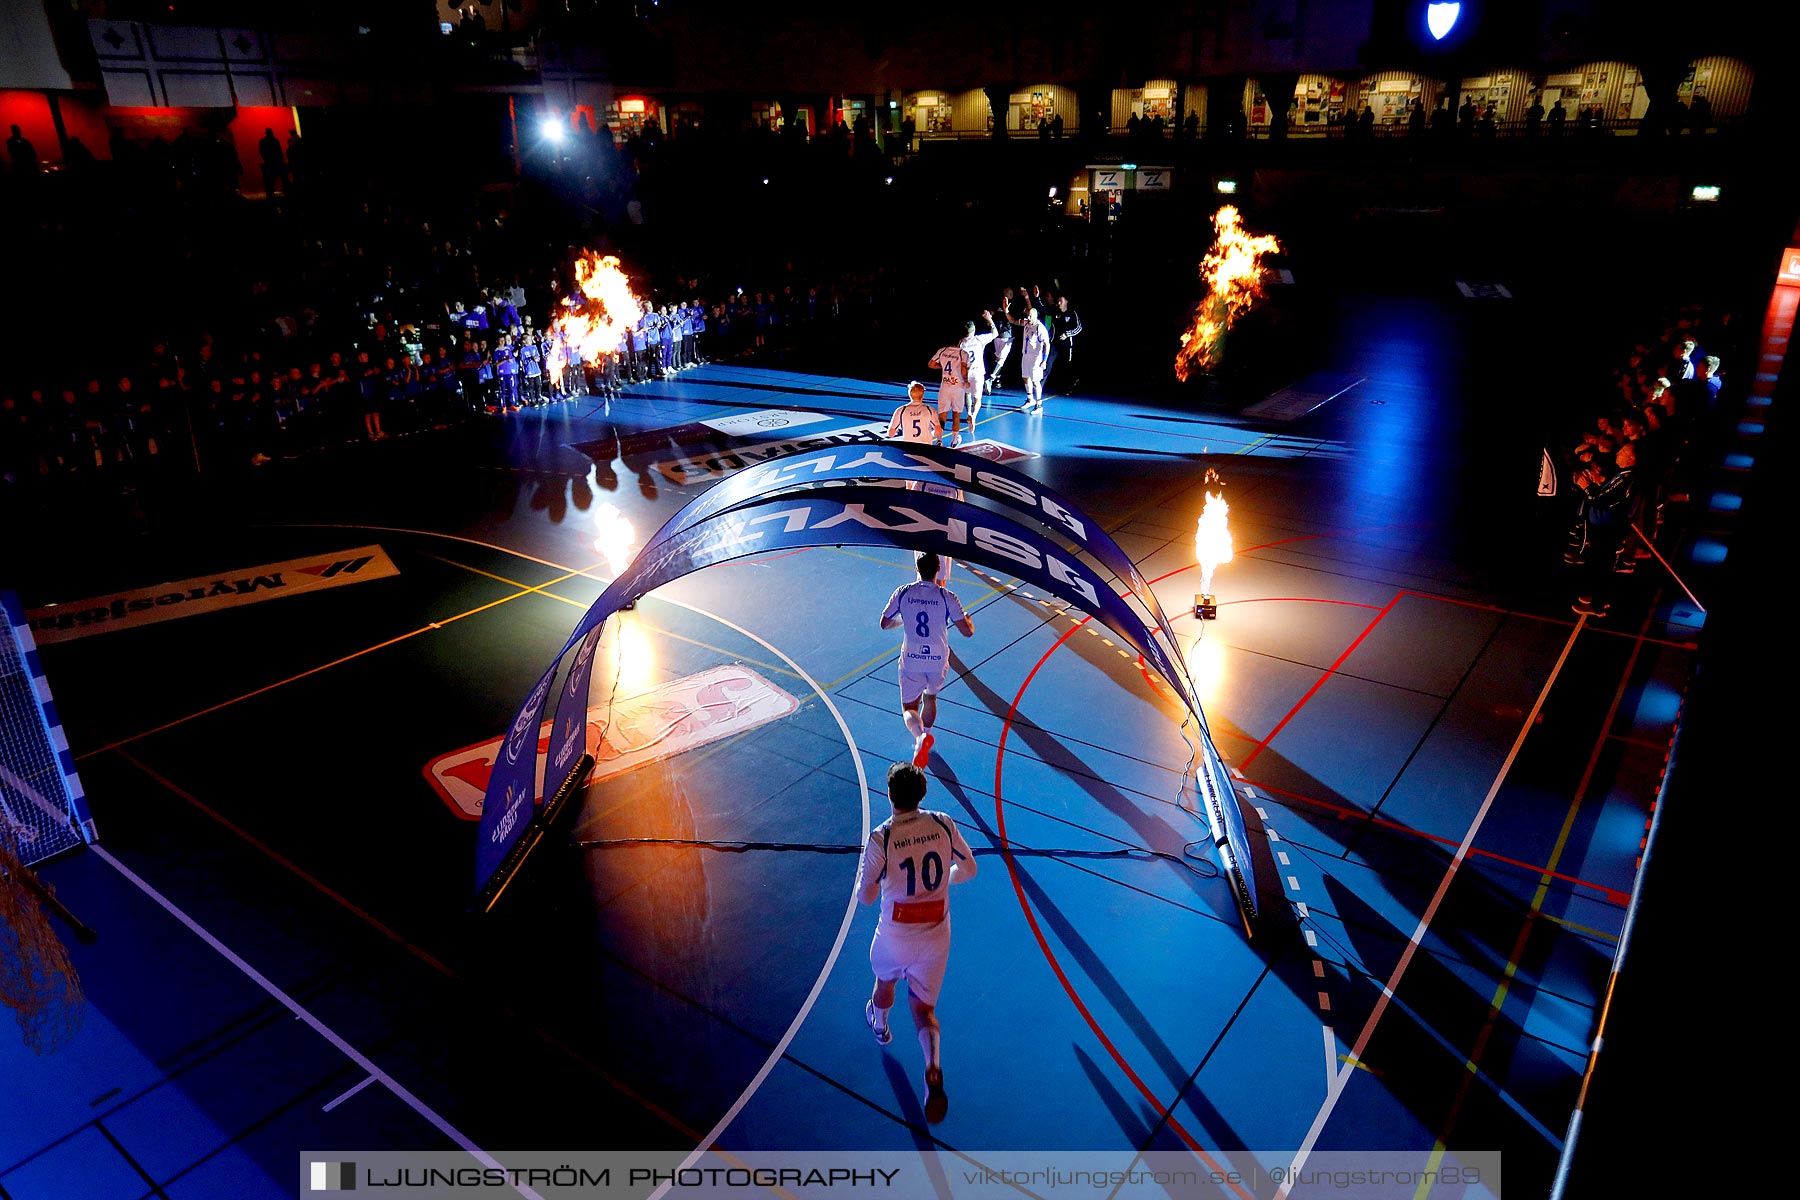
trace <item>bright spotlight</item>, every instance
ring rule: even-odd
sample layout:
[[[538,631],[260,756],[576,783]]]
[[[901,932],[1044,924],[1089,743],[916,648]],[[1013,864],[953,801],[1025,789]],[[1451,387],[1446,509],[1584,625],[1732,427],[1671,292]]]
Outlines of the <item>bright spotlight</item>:
[[[549,141],[560,142],[564,134],[564,128],[561,122],[555,117],[545,117],[540,124],[540,132],[542,137]]]
[[[1435,40],[1441,40],[1448,35],[1460,15],[1461,3],[1430,3],[1427,8],[1427,24],[1430,32]]]
[[[890,186],[893,182],[893,178],[894,177],[890,176],[885,177],[885,183]]]
[[[770,180],[766,177],[761,180],[764,185],[768,185]]]
[[[1237,184],[1235,180],[1227,179],[1219,179],[1215,185],[1218,193],[1223,194],[1235,194],[1237,190]]]

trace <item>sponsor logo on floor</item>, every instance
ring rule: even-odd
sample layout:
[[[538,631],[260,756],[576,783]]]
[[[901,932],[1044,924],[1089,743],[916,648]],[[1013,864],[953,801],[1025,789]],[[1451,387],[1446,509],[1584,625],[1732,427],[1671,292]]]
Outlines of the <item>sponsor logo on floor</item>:
[[[799,410],[779,409],[764,409],[752,412],[702,420],[700,423],[725,434],[743,437],[761,437],[773,435],[785,430],[830,419],[830,414]]]
[[[588,708],[586,743],[597,760],[589,781],[600,781],[754,728],[793,713],[799,700],[746,666],[733,664],[704,671],[616,701],[610,709],[605,703]],[[425,765],[424,774],[436,793],[459,818],[478,821],[489,778],[503,739],[496,738],[439,756]],[[543,799],[543,774],[554,721],[540,726],[535,800]]]
[[[966,443],[959,447],[961,452],[983,458],[993,462],[1002,464],[1022,459],[1037,457],[1035,453],[991,439],[985,438],[977,441]]]
[[[399,575],[398,569],[378,545],[319,555],[237,571],[176,581],[104,596],[32,609],[27,613],[34,639],[41,644],[65,641],[93,634],[141,626],[212,611]]]
[[[780,441],[707,455],[657,462],[651,467],[675,485],[717,481],[762,461],[803,451],[843,444],[881,440],[889,426],[886,421],[847,427],[802,438]]]

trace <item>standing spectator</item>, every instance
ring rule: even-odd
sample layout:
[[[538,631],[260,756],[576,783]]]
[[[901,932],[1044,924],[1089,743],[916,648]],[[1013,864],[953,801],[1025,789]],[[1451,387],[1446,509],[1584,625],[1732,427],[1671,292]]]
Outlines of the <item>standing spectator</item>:
[[[388,436],[382,427],[383,369],[380,365],[372,362],[368,350],[359,350],[352,376],[356,382],[363,413],[366,440],[382,440]]]
[[[264,135],[258,145],[265,195],[273,199],[278,182],[284,193],[289,189],[289,179],[283,147],[271,128],[266,127]]]
[[[1438,107],[1431,113],[1430,120],[1431,133],[1441,142],[1449,140],[1455,133],[1455,116],[1449,105],[1449,96],[1439,98]]]
[[[986,377],[986,391],[998,393],[1001,389],[1001,370],[1013,350],[1014,333],[1013,310],[1016,300],[1014,289],[1006,286],[1003,291],[996,337],[994,342],[995,358],[993,367]]]
[[[1084,330],[1079,316],[1069,303],[1065,294],[1057,296],[1051,318],[1051,349],[1045,372],[1046,385],[1064,395],[1069,394],[1078,383],[1072,364],[1072,349],[1075,338]],[[1055,370],[1060,363],[1063,369],[1060,373]]]
[[[1701,93],[1693,97],[1689,111],[1688,119],[1691,131],[1697,135],[1706,133],[1711,124],[1710,102],[1705,94]]]
[[[1471,96],[1465,95],[1463,103],[1457,111],[1457,126],[1458,134],[1465,138],[1472,137],[1475,128],[1476,112]]]
[[[1427,121],[1421,98],[1415,97],[1411,102],[1408,117],[1408,136],[1415,138],[1421,137],[1425,134]]]
[[[1527,110],[1525,118],[1527,134],[1534,137],[1540,133],[1543,120],[1545,116],[1545,110],[1540,98],[1534,96],[1532,104]]]
[[[1627,442],[1614,452],[1615,470],[1609,474],[1598,464],[1576,472],[1574,480],[1586,499],[1586,545],[1578,598],[1571,607],[1576,613],[1597,618],[1605,616],[1610,606],[1608,595],[1611,579],[1627,549],[1635,491],[1636,446]]]
[[[1552,137],[1561,135],[1567,115],[1560,98],[1554,101],[1546,117],[1548,131]]]
[[[37,168],[37,155],[33,144],[25,138],[19,125],[13,124],[6,145],[14,169],[29,172],[35,172]]]
[[[892,816],[872,832],[863,849],[855,890],[860,904],[881,903],[881,913],[868,955],[876,981],[864,1016],[878,1044],[886,1046],[893,1038],[887,1019],[895,1000],[896,983],[906,979],[909,1004],[925,1063],[926,1098],[922,1109],[928,1123],[939,1123],[947,1114],[948,1100],[943,1085],[940,1026],[935,1012],[950,950],[949,887],[975,878],[977,866],[967,842],[949,814],[920,808],[928,784],[923,770],[914,764],[892,763],[886,776]]]

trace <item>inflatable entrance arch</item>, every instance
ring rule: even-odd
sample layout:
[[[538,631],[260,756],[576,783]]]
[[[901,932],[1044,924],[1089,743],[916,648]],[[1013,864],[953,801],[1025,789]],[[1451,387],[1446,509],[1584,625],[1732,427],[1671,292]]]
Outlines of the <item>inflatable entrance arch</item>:
[[[583,761],[593,653],[608,616],[661,586],[707,566],[774,551],[824,545],[884,546],[931,552],[1000,570],[1086,611],[1133,649],[1166,681],[1189,712],[1197,737],[1196,788],[1248,934],[1255,928],[1257,891],[1240,796],[1214,744],[1175,635],[1152,590],[1116,542],[1063,496],[1016,471],[950,448],[893,442],[860,442],[768,459],[727,478],[680,509],[586,611],[518,712],[500,748],[484,799],[476,860],[476,889],[487,907],[517,869],[526,833],[543,828],[546,806],[535,799],[539,732],[559,667],[570,661],[555,702],[544,791],[562,793]],[[933,483],[988,501],[1005,512],[950,496],[872,484],[871,479]],[[1126,590],[1121,595],[1082,556],[1104,566]]]

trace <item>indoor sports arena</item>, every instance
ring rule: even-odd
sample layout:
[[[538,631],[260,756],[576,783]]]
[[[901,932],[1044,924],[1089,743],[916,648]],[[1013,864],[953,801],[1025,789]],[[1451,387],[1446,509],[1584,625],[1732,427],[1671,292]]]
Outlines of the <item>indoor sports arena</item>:
[[[1767,524],[1800,278],[1800,205],[1781,181],[1780,38],[1754,14],[1415,2],[881,14],[626,2],[243,6],[5,2],[0,213],[10,234],[0,419],[0,1200],[250,1200],[380,1188],[392,1197],[1049,1196],[1554,1200],[1736,1187],[1708,1147],[1746,1142],[1757,1107],[1737,1079],[1747,1043],[1780,1028],[1741,1001],[1772,989],[1739,913],[1777,911],[1780,871],[1724,815],[1781,796],[1757,786],[1777,696]]]

